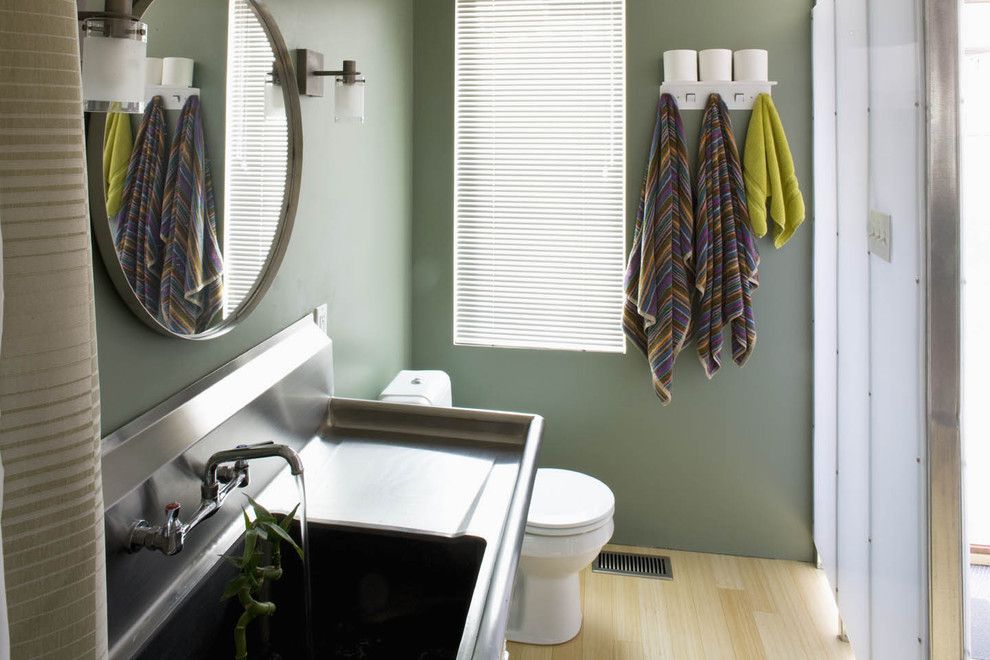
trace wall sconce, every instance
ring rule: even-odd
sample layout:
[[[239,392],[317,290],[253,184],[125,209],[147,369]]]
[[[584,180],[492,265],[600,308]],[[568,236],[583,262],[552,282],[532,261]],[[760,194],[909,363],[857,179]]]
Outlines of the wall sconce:
[[[145,62],[147,50],[147,25],[132,16],[132,0],[107,0],[104,12],[81,12],[82,82],[84,111],[97,112],[116,111],[134,113],[139,113],[143,110],[145,99]]]
[[[364,95],[366,81],[358,71],[354,60],[344,60],[340,71],[323,70],[323,54],[309,49],[297,49],[296,54],[296,71],[298,87],[301,94],[308,96],[324,96],[323,77],[334,77],[336,81],[334,105],[335,109],[335,121],[358,121],[363,123],[365,118]]]
[[[286,115],[285,111],[283,91],[277,72],[274,70],[267,74],[265,84],[265,116],[267,120],[271,120],[284,119]]]

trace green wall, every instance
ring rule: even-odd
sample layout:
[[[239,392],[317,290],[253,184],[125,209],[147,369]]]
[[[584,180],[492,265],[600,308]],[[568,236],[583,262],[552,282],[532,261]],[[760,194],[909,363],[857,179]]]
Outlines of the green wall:
[[[172,339],[151,332],[125,309],[97,257],[96,294],[104,433],[108,433],[325,302],[330,303],[329,331],[335,342],[337,391],[348,396],[374,396],[400,367],[445,369],[452,375],[457,405],[530,411],[547,417],[541,463],[581,470],[606,480],[617,496],[617,542],[811,560],[811,234],[809,225],[781,252],[762,241],[761,287],[755,296],[760,339],[754,356],[744,370],[730,364],[711,382],[706,382],[692,350],[680,355],[672,405],[661,409],[653,394],[644,358],[631,348],[626,356],[458,347],[452,346],[452,156],[453,0],[268,0],[289,46],[323,50],[329,63],[353,57],[368,76],[366,125],[334,124],[331,97],[302,99],[305,146],[300,208],[284,264],[267,296],[251,316],[226,336],[203,343]],[[773,93],[787,129],[806,196],[811,188],[810,0],[694,0],[690,2],[628,0],[628,214],[631,224],[652,126],[662,49],[767,47],[771,53],[771,77],[781,82]],[[701,113],[687,111],[684,117],[693,152]],[[733,113],[738,137],[744,134],[747,113]]]
[[[413,6],[409,0],[267,0],[290,49],[304,47],[323,51],[329,64],[355,58],[368,79],[366,125],[333,123],[333,96],[301,99],[305,140],[301,196],[295,226],[282,268],[266,296],[249,318],[225,336],[204,342],[167,338],[148,329],[126,309],[108,278],[100,258],[96,256],[95,281],[104,435],[308,313],[317,304],[329,302],[329,332],[335,343],[337,392],[354,396],[374,396],[410,358],[408,285],[411,211]],[[203,28],[196,20],[185,21],[190,32]],[[205,30],[200,39],[216,38]]]
[[[148,26],[147,56],[152,57],[187,57],[195,60],[193,86],[199,89],[206,146],[206,153],[215,191],[215,201],[218,219],[217,233],[223,239],[225,173],[224,169],[225,133],[226,68],[228,5],[225,0],[156,0],[142,15],[142,19]],[[180,112],[176,110],[166,110],[169,136],[174,136]],[[132,115],[132,124],[135,135],[142,115]],[[190,30],[188,16],[196,15],[196,30]],[[211,38],[203,39],[203,33],[209,34]]]
[[[756,351],[745,369],[738,369],[726,355],[722,372],[707,383],[692,347],[678,359],[673,404],[662,409],[652,391],[645,358],[631,346],[626,355],[456,347],[452,345],[452,302],[453,0],[417,0],[415,20],[415,77],[412,350],[413,367],[448,370],[452,377],[456,405],[528,411],[547,418],[541,464],[577,469],[605,480],[616,494],[616,542],[748,555],[809,560],[813,557],[811,533],[811,413],[812,393],[811,230],[809,222],[783,251],[775,251],[769,241],[762,241],[761,285],[755,297],[759,337]],[[681,48],[768,48],[772,78],[781,82],[773,93],[790,140],[800,180],[807,196],[811,189],[811,97],[810,0],[627,0],[628,198],[629,237],[654,117],[662,50]],[[701,112],[683,113],[692,152],[696,148]],[[741,142],[749,113],[733,113],[737,136]]]

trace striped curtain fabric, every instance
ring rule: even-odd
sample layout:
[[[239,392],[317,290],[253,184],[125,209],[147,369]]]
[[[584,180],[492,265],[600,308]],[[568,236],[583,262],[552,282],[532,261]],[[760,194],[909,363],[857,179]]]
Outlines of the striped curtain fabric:
[[[2,547],[2,530],[0,530],[0,658],[9,658],[9,627],[8,623]],[[3,252],[2,229],[0,229],[0,342],[2,342],[3,330],[3,303],[4,297],[3,274]],[[2,511],[2,486],[4,473],[1,459],[0,461],[0,511]],[[2,206],[2,196],[0,196],[0,206]]]
[[[4,468],[2,530],[11,651],[13,659],[102,658],[107,656],[105,569],[100,465],[99,400],[92,261],[85,175],[76,7],[74,0],[0,0],[0,231],[3,243],[3,334],[0,346],[0,454]]]

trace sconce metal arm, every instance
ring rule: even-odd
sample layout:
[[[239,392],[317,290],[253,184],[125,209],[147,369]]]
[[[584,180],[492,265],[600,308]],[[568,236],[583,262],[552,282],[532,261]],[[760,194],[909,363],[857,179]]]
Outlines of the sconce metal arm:
[[[324,70],[323,65],[323,53],[309,49],[297,49],[296,54],[296,72],[298,89],[301,94],[308,96],[324,96],[323,77],[334,77],[341,78],[345,84],[352,84],[358,81],[357,77],[361,75],[354,60],[344,60],[341,70]]]

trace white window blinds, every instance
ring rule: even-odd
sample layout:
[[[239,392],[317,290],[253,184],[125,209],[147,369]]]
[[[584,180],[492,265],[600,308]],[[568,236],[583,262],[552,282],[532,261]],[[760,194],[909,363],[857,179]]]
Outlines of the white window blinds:
[[[455,241],[454,342],[466,345],[623,352],[625,345],[621,324],[624,264],[625,114],[624,0],[456,0],[455,145]]]
[[[249,295],[259,280],[270,253],[281,215],[285,189],[288,158],[288,135],[286,113],[266,117],[265,98],[266,79],[274,67],[274,54],[261,24],[246,0],[230,0],[228,21],[226,145],[223,216],[224,240],[223,247],[225,278],[224,318],[232,314]]]

